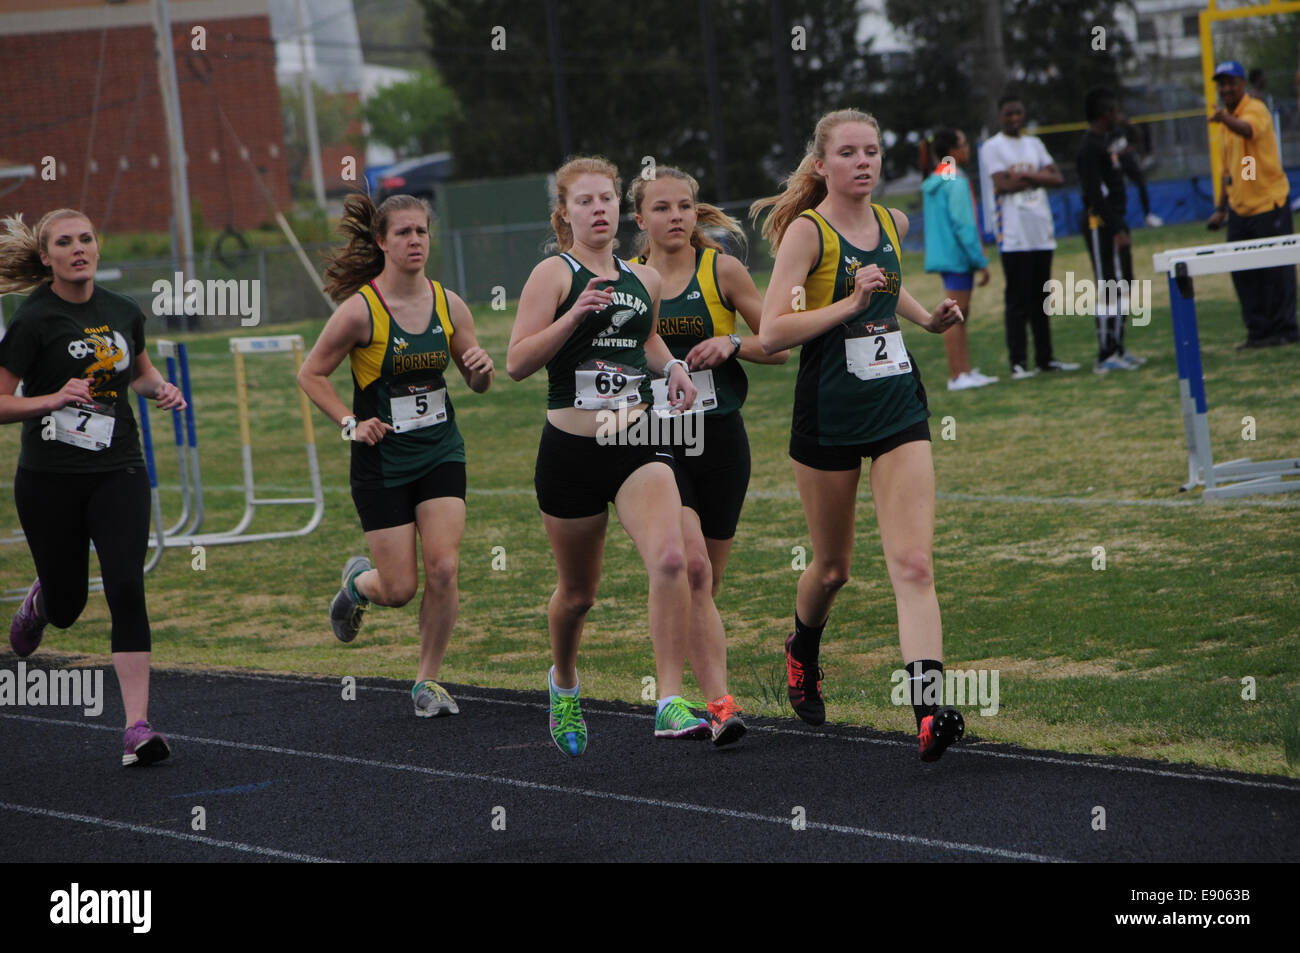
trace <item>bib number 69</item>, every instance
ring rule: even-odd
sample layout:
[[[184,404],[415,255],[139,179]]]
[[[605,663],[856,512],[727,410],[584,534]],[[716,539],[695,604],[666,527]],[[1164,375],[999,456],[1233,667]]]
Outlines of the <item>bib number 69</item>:
[[[621,392],[627,383],[627,379],[622,373],[600,372],[596,374],[594,382],[597,393],[602,396]]]

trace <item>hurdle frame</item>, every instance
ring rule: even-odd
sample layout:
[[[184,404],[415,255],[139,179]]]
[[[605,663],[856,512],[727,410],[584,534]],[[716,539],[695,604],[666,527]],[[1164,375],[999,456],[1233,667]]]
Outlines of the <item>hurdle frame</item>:
[[[1208,409],[1200,350],[1193,281],[1196,276],[1291,265],[1300,262],[1300,236],[1295,234],[1175,249],[1153,255],[1154,270],[1168,275],[1175,350],[1179,379],[1179,395],[1188,456],[1188,480],[1179,491],[1190,491],[1203,485],[1202,501],[1208,501],[1257,494],[1300,491],[1300,480],[1284,482],[1283,476],[1300,476],[1300,458],[1256,462],[1247,457],[1216,464],[1213,460],[1208,423]]]
[[[305,393],[297,387],[299,409],[303,425],[304,445],[312,493],[310,497],[260,498],[256,494],[252,454],[245,354],[293,353],[295,376],[303,364],[303,340],[301,334],[272,336],[234,337],[229,342],[235,365],[236,394],[241,444],[241,460],[245,501],[244,511],[235,527],[229,530],[199,534],[191,533],[166,537],[165,546],[172,547],[231,545],[305,536],[314,531],[323,518],[325,505],[310,405]],[[259,506],[309,504],[314,507],[306,524],[296,529],[247,534]],[[196,441],[192,458],[191,478],[198,479]]]

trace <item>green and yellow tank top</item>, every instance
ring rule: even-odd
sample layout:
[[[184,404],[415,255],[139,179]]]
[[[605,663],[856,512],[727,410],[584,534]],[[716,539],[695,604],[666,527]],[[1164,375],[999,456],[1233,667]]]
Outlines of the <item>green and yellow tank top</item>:
[[[406,485],[446,461],[465,462],[464,442],[456,424],[453,405],[446,391],[444,373],[450,362],[450,344],[454,332],[445,291],[438,282],[430,281],[435,304],[428,328],[419,334],[408,333],[397,324],[373,281],[359,290],[369,309],[371,332],[369,343],[352,351],[349,356],[354,385],[353,412],[359,421],[375,416],[396,428],[373,447],[359,441],[352,443],[351,484],[362,490]]]
[[[548,374],[548,409],[567,407],[595,410],[610,409],[652,402],[652,387],[644,347],[652,329],[653,303],[647,290],[625,261],[615,258],[620,277],[604,286],[613,296],[613,302],[603,311],[588,313],[546,366]],[[553,321],[570,310],[594,274],[567,252],[559,256],[572,271],[570,291],[554,313]]]
[[[686,288],[674,298],[660,300],[658,331],[675,358],[684,359],[691,349],[707,338],[735,333],[735,308],[723,297],[717,278],[717,250],[712,248],[696,249],[696,270]],[[734,357],[708,371],[695,373],[711,374],[718,404],[705,412],[723,415],[740,409],[747,395],[748,380],[739,360]],[[647,258],[643,255],[636,260],[644,264]]]
[[[888,286],[873,293],[866,309],[802,345],[797,381],[792,424],[793,432],[827,446],[860,444],[880,439],[929,417],[913,361],[904,344],[896,311],[901,284],[900,241],[891,215],[882,205],[871,206],[880,226],[880,243],[872,251],[853,246],[813,209],[800,213],[816,224],[821,241],[820,254],[805,283],[806,310],[817,310],[853,294],[856,270],[875,263],[886,274]]]

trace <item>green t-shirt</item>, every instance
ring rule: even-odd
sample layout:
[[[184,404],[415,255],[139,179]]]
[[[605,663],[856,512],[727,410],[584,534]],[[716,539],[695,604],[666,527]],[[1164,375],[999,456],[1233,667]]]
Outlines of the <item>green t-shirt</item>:
[[[67,473],[112,471],[144,464],[136,421],[131,406],[133,362],[145,349],[144,314],[132,299],[96,286],[87,303],[64,301],[47,283],[39,286],[19,307],[0,345],[0,364],[22,380],[24,396],[35,397],[59,392],[70,378],[86,377],[98,409],[69,406],[50,427],[46,415],[23,421],[19,466],[33,471]],[[52,431],[68,434],[67,439],[47,439]],[[105,446],[98,450],[89,448],[100,436]],[[111,438],[105,430],[111,421]]]

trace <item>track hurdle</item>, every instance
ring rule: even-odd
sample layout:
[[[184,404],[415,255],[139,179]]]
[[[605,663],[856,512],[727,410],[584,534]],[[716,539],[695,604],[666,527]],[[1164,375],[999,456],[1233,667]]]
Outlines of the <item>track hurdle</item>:
[[[1179,490],[1188,491],[1204,485],[1202,500],[1214,500],[1255,494],[1300,491],[1300,480],[1283,481],[1286,476],[1300,477],[1300,457],[1260,463],[1243,458],[1217,464],[1213,463],[1208,424],[1208,405],[1205,391],[1196,318],[1193,280],[1195,276],[1300,264],[1300,235],[1289,235],[1176,249],[1154,254],[1155,271],[1167,273],[1179,380],[1179,392],[1188,456],[1188,481]]]
[[[177,454],[182,507],[182,512],[175,524],[164,530],[164,536],[198,533],[204,518],[204,504],[194,406],[186,345],[161,338],[157,343],[159,356],[165,360],[167,380],[180,389],[187,406],[184,412],[172,410],[173,433]]]
[[[168,536],[164,545],[171,547],[202,545],[228,545],[304,536],[316,530],[324,514],[324,501],[310,405],[305,393],[296,387],[303,428],[305,454],[312,493],[310,497],[264,498],[257,497],[252,456],[250,419],[245,355],[293,353],[295,377],[303,362],[303,341],[301,335],[238,337],[230,339],[230,348],[234,356],[237,405],[241,443],[241,458],[246,509],[233,529],[219,532]],[[303,526],[290,530],[255,533],[246,532],[253,520],[258,506],[312,505],[312,512]],[[197,468],[197,440],[192,453],[191,482],[197,483],[199,472]],[[196,499],[201,493],[200,486],[195,493]]]

